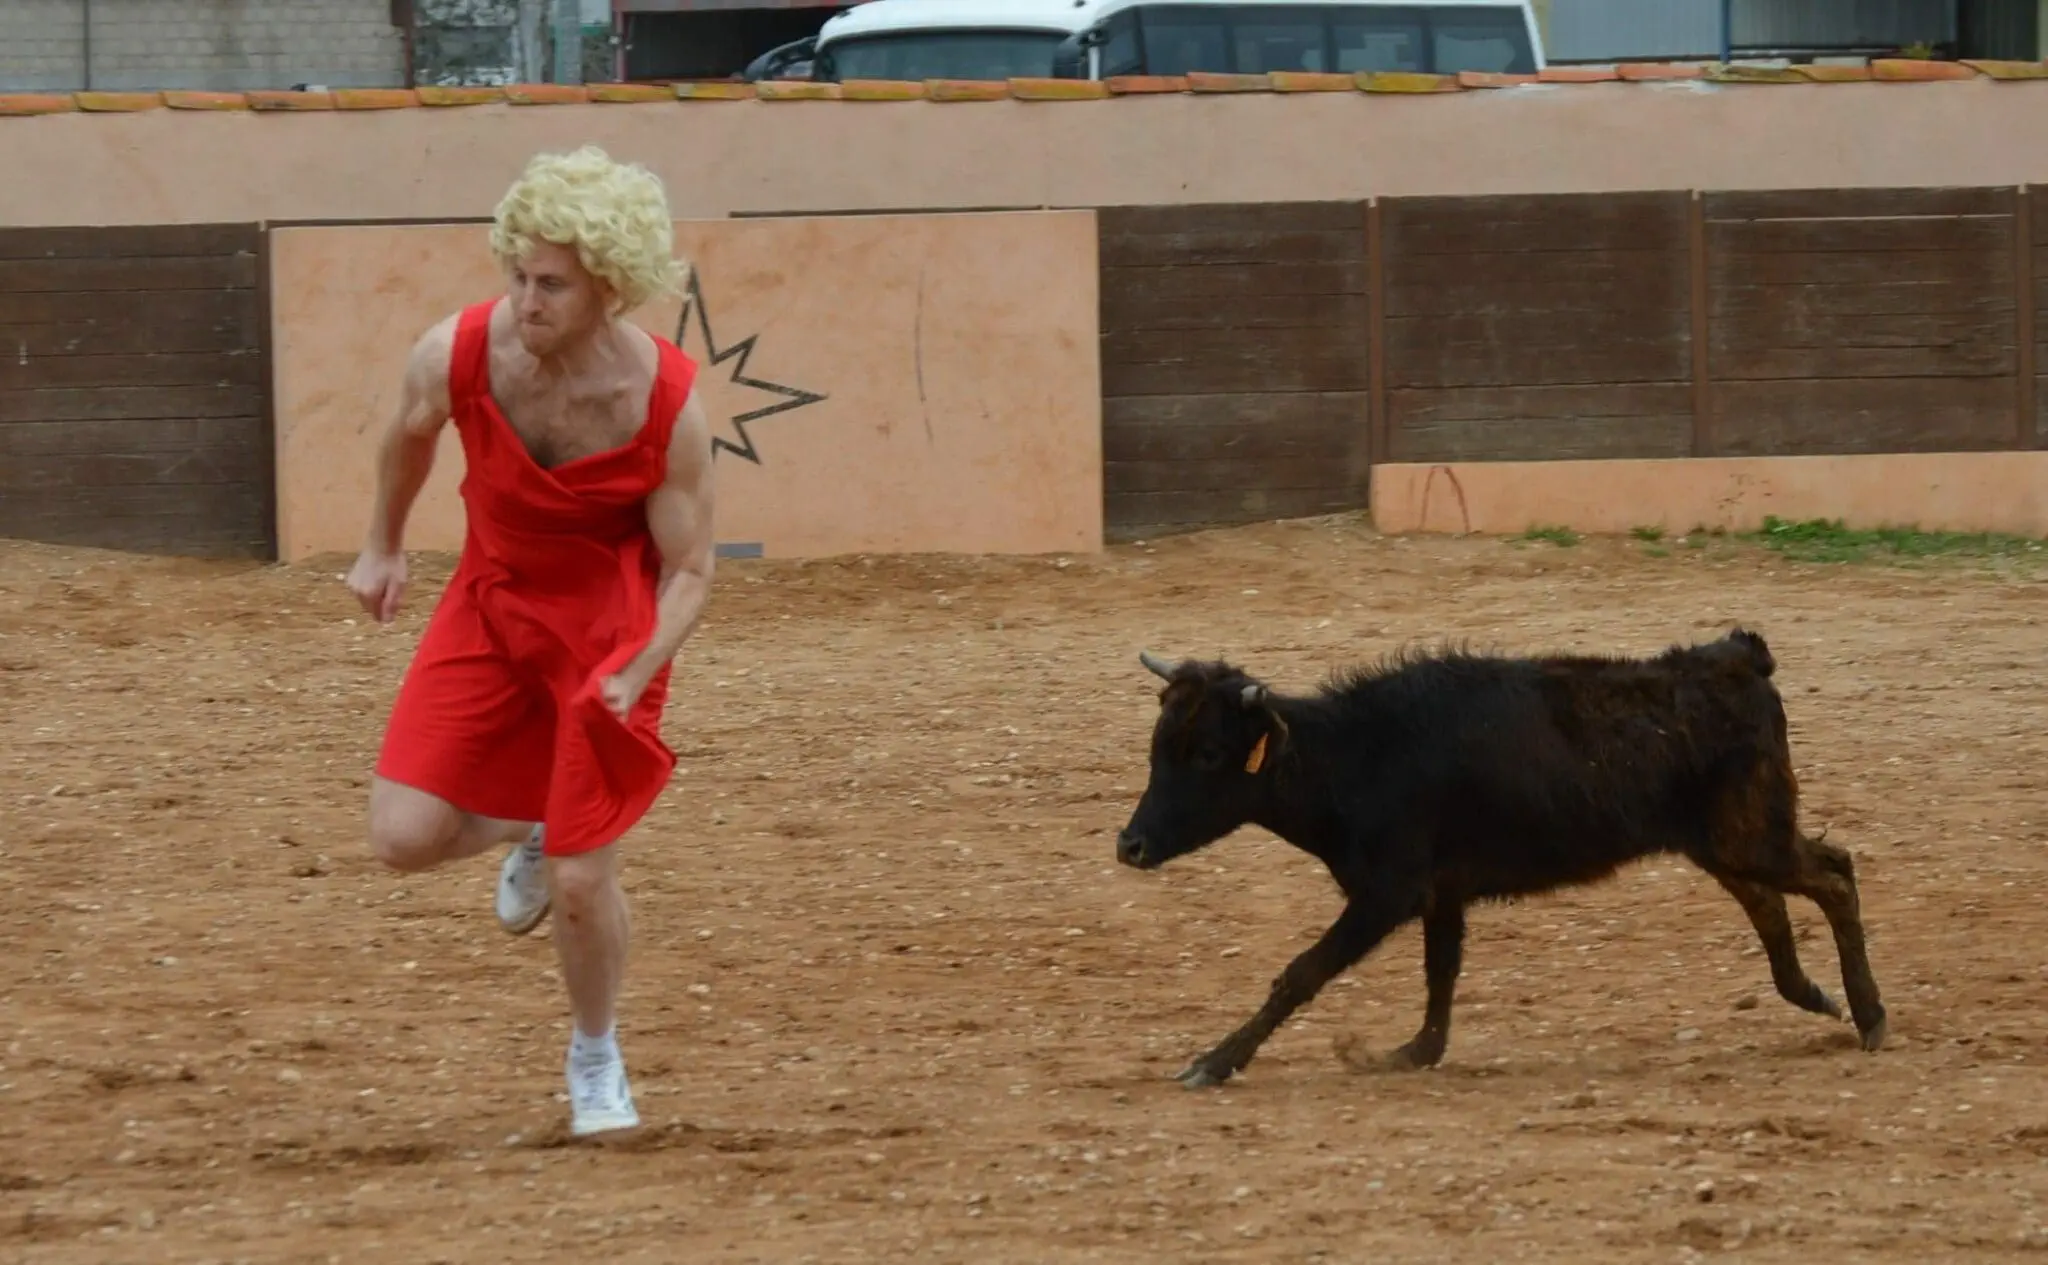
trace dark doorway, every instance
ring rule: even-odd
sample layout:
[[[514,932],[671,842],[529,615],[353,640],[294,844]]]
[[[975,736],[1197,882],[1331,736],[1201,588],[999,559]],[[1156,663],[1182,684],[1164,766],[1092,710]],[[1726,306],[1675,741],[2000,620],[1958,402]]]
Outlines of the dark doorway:
[[[2042,54],[2040,39],[2040,10],[2037,0],[1959,0],[1957,12],[1959,56],[1995,60],[2038,60]]]
[[[846,6],[804,6],[798,7],[626,13],[625,18],[625,78],[632,81],[663,80],[727,79],[738,76],[754,58],[776,47],[818,33],[825,21]]]

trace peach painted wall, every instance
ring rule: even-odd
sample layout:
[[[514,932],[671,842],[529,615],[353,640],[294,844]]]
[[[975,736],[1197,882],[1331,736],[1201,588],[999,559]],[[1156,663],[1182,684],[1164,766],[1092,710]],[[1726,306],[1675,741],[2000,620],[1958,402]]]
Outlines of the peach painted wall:
[[[712,334],[723,351],[754,338],[744,374],[826,398],[747,425],[761,464],[719,453],[717,533],[721,543],[760,543],[768,556],[937,551],[1024,553],[1099,549],[1103,540],[1095,216],[1081,212],[677,222],[677,254],[696,269]],[[280,555],[286,561],[359,548],[374,490],[374,443],[394,412],[403,358],[414,337],[444,314],[502,290],[482,225],[286,228],[273,234],[272,263]],[[454,550],[462,541],[461,450],[451,425],[406,535],[409,549]],[[681,344],[696,359],[716,433],[739,444],[731,417],[790,398],[738,382],[740,355],[713,366],[700,321],[691,320]],[[671,298],[634,314],[644,327],[674,338],[683,301]]]
[[[1703,82],[1564,84],[1432,93],[1326,92],[1164,94],[1075,101],[673,101],[331,110],[163,109],[0,119],[0,226],[484,216],[530,153],[592,142],[655,168],[668,182],[678,217],[716,219],[736,212],[1066,206],[1659,189],[2048,183],[2048,81],[1976,80],[1933,83],[1740,84]]]
[[[1754,530],[1771,514],[1785,520],[1842,519],[1852,528],[1913,527],[1928,530],[1993,531],[2048,537],[2048,452],[1959,453],[1382,465],[1372,470],[1371,518],[1381,532],[1513,534],[1539,526],[1561,526],[1588,533],[1620,533],[1641,525],[1682,533],[1695,527]]]

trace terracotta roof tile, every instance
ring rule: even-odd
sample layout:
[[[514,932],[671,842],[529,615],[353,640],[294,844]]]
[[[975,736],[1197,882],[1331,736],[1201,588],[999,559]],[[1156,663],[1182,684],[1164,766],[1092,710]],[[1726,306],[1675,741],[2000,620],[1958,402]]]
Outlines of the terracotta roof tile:
[[[83,91],[71,95],[77,109],[86,112],[126,112],[162,108],[165,104],[163,94],[159,92],[127,92]]]
[[[847,84],[794,81],[595,84],[586,85],[516,84],[500,87],[351,88],[324,92],[248,91],[82,92],[0,94],[0,118],[78,112],[109,113],[152,109],[298,111],[425,108],[507,103],[531,107],[588,102],[649,105],[699,101],[852,102],[925,101],[939,103],[1011,100],[1060,103],[1167,93],[1431,93],[1507,89],[1538,83],[1550,89],[1697,79],[1719,84],[1820,86],[1851,81],[1915,84],[1978,80],[2000,83],[2048,80],[2048,63],[2028,61],[1879,59],[1866,66],[1815,66],[1767,67],[1746,65],[1626,63],[1611,68],[1553,67],[1536,76],[1464,72],[1454,75],[1364,71],[1354,75],[1281,72],[1265,75],[1195,73],[1184,76],[1117,77],[1098,82],[1038,78],[989,81],[855,81]]]
[[[533,105],[576,103],[592,100],[591,88],[581,85],[559,84],[544,84],[507,84],[505,91],[506,100],[512,104]]]

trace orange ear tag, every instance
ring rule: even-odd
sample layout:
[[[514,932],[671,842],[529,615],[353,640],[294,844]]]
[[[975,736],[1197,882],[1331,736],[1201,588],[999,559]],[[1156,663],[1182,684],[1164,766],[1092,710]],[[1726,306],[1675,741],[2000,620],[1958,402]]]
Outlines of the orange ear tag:
[[[1256,774],[1264,764],[1267,746],[1267,735],[1262,734],[1251,751],[1245,766],[1246,772]]]

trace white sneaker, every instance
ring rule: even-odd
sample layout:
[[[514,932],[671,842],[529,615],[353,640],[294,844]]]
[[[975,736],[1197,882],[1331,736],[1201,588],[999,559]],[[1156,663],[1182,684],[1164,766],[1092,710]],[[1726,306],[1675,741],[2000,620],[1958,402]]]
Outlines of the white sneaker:
[[[582,1137],[601,1132],[637,1128],[640,1122],[627,1079],[622,1058],[616,1054],[579,1057],[572,1053],[567,1061],[566,1069],[572,1112],[572,1135]]]
[[[537,824],[527,839],[512,849],[503,860],[496,895],[496,913],[502,927],[513,935],[523,935],[534,929],[546,915],[550,907],[550,895],[543,852],[543,827]]]

